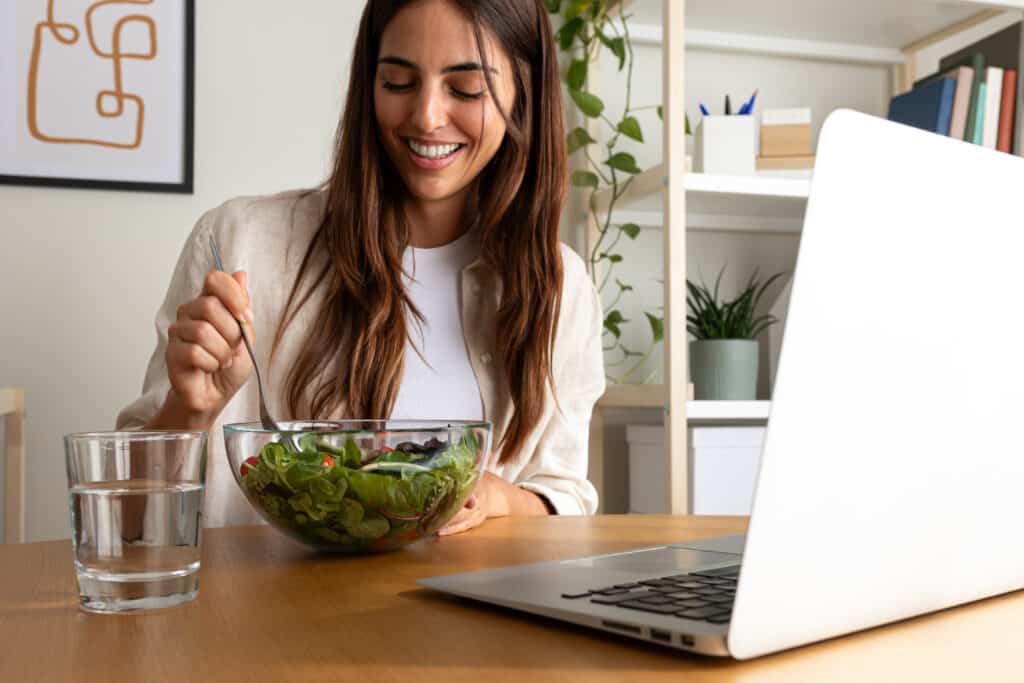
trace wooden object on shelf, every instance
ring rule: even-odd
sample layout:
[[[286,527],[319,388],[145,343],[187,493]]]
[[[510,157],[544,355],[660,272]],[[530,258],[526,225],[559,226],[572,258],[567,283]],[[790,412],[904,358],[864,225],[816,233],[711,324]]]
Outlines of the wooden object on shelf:
[[[24,390],[19,388],[2,388],[0,392],[0,418],[4,426],[4,528],[3,543],[22,543],[25,539],[25,462],[24,431],[25,415]]]
[[[806,170],[813,169],[815,161],[815,155],[804,155],[802,156],[770,157],[760,156],[757,159],[756,169],[759,171],[774,170]]]
[[[812,151],[811,144],[812,129],[810,123],[805,124],[767,125],[761,126],[760,149],[760,157],[796,157],[809,155]]]

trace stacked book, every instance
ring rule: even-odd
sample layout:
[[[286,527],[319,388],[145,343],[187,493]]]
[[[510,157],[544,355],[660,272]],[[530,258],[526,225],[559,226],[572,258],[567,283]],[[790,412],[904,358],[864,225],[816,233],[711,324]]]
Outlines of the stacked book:
[[[1018,23],[941,60],[939,72],[917,82],[913,90],[893,98],[890,104],[888,119],[1008,153],[1017,153],[1017,120],[1020,116],[1018,79],[1022,42],[1022,23]]]

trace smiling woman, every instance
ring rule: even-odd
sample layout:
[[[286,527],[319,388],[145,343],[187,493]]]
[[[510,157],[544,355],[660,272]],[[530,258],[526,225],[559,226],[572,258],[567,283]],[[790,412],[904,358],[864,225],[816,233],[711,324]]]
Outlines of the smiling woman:
[[[558,70],[550,24],[542,0],[369,0],[360,23],[332,172],[320,188],[230,201],[202,217],[185,247],[158,321],[159,342],[148,369],[143,396],[119,415],[120,427],[215,429],[256,415],[256,388],[247,381],[252,369],[233,318],[245,319],[254,336],[267,341],[256,348],[261,366],[268,366],[268,406],[274,415],[299,419],[358,418],[486,419],[493,422],[496,449],[472,498],[442,533],[465,531],[490,517],[511,514],[592,514],[597,494],[587,480],[587,427],[593,405],[604,389],[600,304],[580,258],[558,240],[558,223],[566,192],[567,163]],[[247,522],[254,518],[217,458],[208,485],[206,520],[214,525]],[[205,244],[214,235],[227,262],[241,269],[231,276],[212,269]],[[258,285],[250,293],[245,269]]]

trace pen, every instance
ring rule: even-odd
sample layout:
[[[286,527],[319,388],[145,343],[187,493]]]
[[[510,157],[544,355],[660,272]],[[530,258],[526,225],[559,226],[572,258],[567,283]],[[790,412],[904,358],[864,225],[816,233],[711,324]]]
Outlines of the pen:
[[[727,93],[725,96],[724,110],[724,114],[728,116],[732,114],[731,107],[730,97]]]
[[[751,115],[758,92],[756,88],[749,101],[743,105],[739,112],[740,115]]]
[[[702,104],[698,104],[701,112],[704,116],[710,116],[710,114],[706,107]]]

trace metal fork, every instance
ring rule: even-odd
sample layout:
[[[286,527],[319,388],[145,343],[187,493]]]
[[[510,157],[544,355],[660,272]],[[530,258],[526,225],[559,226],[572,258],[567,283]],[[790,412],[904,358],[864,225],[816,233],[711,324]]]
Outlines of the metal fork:
[[[236,318],[237,323],[245,346],[251,359],[258,386],[260,419],[262,427],[279,433],[285,446],[299,452],[301,449],[290,433],[284,432],[280,426],[271,416],[266,406],[264,391],[260,370],[249,339],[242,321]],[[218,248],[212,235],[210,235],[209,242],[216,266],[219,271],[227,272],[221,260]]]

